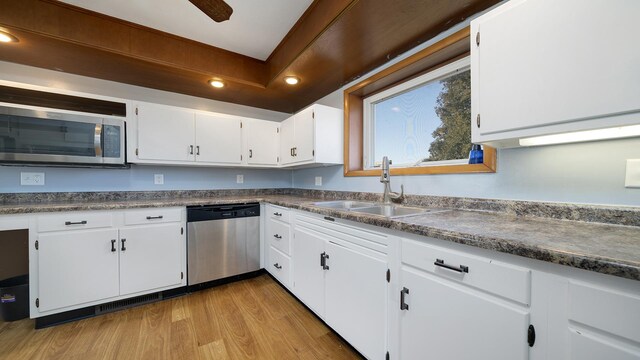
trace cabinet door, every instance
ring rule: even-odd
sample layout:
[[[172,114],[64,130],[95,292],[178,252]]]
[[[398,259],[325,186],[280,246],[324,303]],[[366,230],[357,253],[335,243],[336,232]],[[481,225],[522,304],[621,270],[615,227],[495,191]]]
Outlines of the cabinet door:
[[[387,267],[386,262],[353,250],[330,241],[326,245],[326,252],[329,256],[327,262],[329,269],[325,276],[325,289],[326,293],[325,318],[328,324],[368,359],[384,359],[386,351],[386,291],[387,287],[386,274]]]
[[[481,134],[500,139],[499,132],[522,131],[514,135],[543,135],[554,131],[539,128],[548,125],[558,126],[554,132],[581,130],[619,125],[621,121],[606,117],[640,112],[640,86],[638,66],[640,59],[640,47],[628,45],[636,41],[637,16],[640,12],[640,2],[636,1],[578,0],[555,1],[551,0],[511,1],[474,21],[472,27],[472,75],[474,104],[473,115],[474,143]],[[475,121],[477,113],[481,114],[481,126],[477,126]],[[476,43],[476,32],[480,32],[479,47]]]
[[[293,155],[293,150],[295,141],[294,126],[295,124],[293,116],[281,122],[280,131],[280,161],[282,165],[293,163],[295,159]]]
[[[485,294],[473,291],[440,278],[408,268],[403,268],[401,272],[401,286],[408,289],[409,293],[405,295],[405,303],[410,307],[406,310],[401,310],[400,347],[402,359],[455,359],[464,360],[478,359],[511,360],[528,359],[529,347],[527,341],[527,331],[529,324],[529,313],[508,304],[500,302]]]
[[[321,255],[324,251],[325,241],[320,235],[312,231],[298,227],[294,232],[292,261],[293,263],[293,291],[296,296],[321,317],[324,317],[325,292],[324,287],[324,274],[325,270],[321,267]]]
[[[280,124],[276,122],[257,120],[245,121],[244,133],[247,137],[247,163],[253,165],[277,165],[279,154],[279,136],[278,129]]]
[[[312,161],[314,158],[315,134],[315,117],[314,108],[310,107],[295,115],[295,123],[294,162],[303,162]]]
[[[194,113],[188,110],[153,104],[142,103],[137,105],[138,114],[137,118],[138,122],[138,158],[145,160],[181,161],[188,162],[193,161],[195,157],[192,146],[195,146],[194,141]]]
[[[217,116],[202,114],[196,114],[195,131],[195,146],[196,162],[208,163],[227,164],[241,164],[242,147],[241,134],[241,120],[238,118],[228,118]]]
[[[48,233],[38,235],[38,288],[39,308],[42,312],[105,299],[118,296],[119,292],[118,273],[118,252],[115,246],[118,238],[118,229],[102,229],[100,230],[83,230]],[[112,241],[114,245],[112,252]]]
[[[134,293],[182,284],[182,260],[184,256],[183,235],[181,235],[181,227],[180,223],[143,226],[120,229],[120,239],[118,248],[120,252],[120,291],[121,295]]]

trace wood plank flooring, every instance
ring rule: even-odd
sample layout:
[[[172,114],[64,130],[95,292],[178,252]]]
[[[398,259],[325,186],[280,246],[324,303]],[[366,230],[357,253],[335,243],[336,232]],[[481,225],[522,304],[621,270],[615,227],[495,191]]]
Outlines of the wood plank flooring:
[[[266,274],[255,278],[221,286],[173,299],[35,331],[33,319],[0,324],[0,359],[68,359],[72,360],[107,359],[361,359],[360,355]]]

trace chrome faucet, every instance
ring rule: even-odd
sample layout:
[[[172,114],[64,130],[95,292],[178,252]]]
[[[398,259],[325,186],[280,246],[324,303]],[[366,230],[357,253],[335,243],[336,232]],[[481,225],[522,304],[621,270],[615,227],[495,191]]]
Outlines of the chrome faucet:
[[[383,201],[386,204],[390,204],[392,200],[402,200],[404,193],[403,185],[401,185],[401,193],[392,192],[390,186],[390,175],[389,166],[392,162],[389,160],[387,156],[384,156],[382,162],[382,167],[381,165],[382,170],[380,180],[380,182],[384,184],[384,188]]]

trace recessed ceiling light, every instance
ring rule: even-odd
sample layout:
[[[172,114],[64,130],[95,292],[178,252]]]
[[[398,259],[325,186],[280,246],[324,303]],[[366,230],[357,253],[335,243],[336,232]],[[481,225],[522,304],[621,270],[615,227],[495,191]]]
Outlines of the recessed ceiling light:
[[[216,88],[221,88],[225,86],[225,83],[223,81],[219,80],[210,80],[209,83],[212,86]]]
[[[290,85],[294,85],[298,84],[300,80],[298,77],[292,76],[288,76],[286,77],[285,78],[285,82]]]
[[[14,36],[4,31],[0,31],[0,42],[6,43],[13,42],[18,42],[18,39]]]

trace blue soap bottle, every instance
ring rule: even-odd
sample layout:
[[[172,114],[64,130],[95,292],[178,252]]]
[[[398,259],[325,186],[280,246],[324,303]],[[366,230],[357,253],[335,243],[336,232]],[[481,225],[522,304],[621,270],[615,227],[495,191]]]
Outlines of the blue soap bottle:
[[[477,144],[472,144],[472,148],[469,154],[469,164],[478,164],[483,163],[483,151],[481,145]]]

